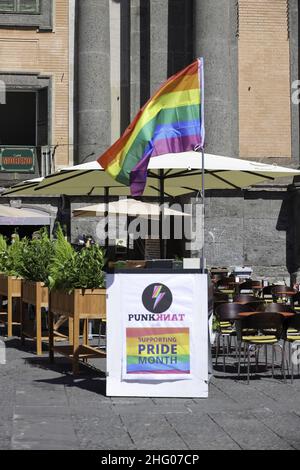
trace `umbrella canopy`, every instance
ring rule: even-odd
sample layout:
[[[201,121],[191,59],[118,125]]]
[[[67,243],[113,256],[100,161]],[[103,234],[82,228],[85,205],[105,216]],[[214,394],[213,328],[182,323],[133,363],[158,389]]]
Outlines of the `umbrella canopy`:
[[[130,189],[118,183],[109,176],[96,161],[85,164],[69,167],[45,178],[38,185],[26,188],[35,195],[48,196],[54,196],[62,194],[71,196],[82,195],[105,195],[108,191],[110,196],[129,196]],[[300,171],[289,168],[217,155],[205,154],[205,189],[241,189],[267,181],[273,181],[277,178],[299,176]],[[149,166],[147,184],[144,196],[159,196],[161,189],[161,181],[164,180],[164,195],[173,197],[200,191],[201,187],[202,162],[201,154],[194,152],[184,152],[186,153],[169,154],[151,158]],[[19,189],[15,186],[11,191]],[[8,195],[7,191],[2,195]]]
[[[158,220],[160,216],[160,209],[159,205],[147,203],[131,199],[125,199],[105,204],[98,204],[74,210],[72,215],[75,217],[93,217],[104,216],[107,211],[110,214],[116,214],[134,217],[138,217],[156,219]],[[165,207],[164,210],[164,216],[191,217],[190,214]]]
[[[49,215],[43,212],[39,211],[25,209],[21,209],[15,208],[8,206],[0,205],[0,225],[13,226],[17,225],[20,226],[35,226],[50,225],[50,219]]]
[[[8,189],[7,189],[0,195],[3,196],[32,196],[37,195],[34,193],[34,189],[38,186],[38,184],[42,182],[44,178],[34,178],[36,179],[28,180],[24,181],[17,184]]]

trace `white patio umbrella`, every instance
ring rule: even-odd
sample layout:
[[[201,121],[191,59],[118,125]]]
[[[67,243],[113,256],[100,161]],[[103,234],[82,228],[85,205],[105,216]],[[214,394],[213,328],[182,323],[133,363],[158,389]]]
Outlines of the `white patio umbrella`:
[[[186,153],[171,154],[154,157],[150,160],[145,196],[160,196],[163,182],[165,196],[179,196],[193,192],[201,191],[202,160],[201,154],[194,152],[184,152]],[[272,181],[280,177],[289,177],[300,175],[300,171],[290,168],[222,156],[205,154],[205,189],[239,189],[258,184],[266,180]],[[108,189],[110,195],[129,195],[129,189],[113,180],[101,167],[96,161],[67,168],[45,178],[34,189],[34,193],[42,195],[56,195],[60,194],[71,195],[104,195]]]
[[[159,205],[139,201],[132,199],[126,199],[117,201],[89,206],[77,209],[73,211],[73,215],[75,218],[82,217],[97,217],[104,216],[106,213],[122,215],[132,217],[138,217],[155,219],[159,219],[160,215],[160,209]],[[183,212],[165,207],[164,212],[164,216],[187,217],[191,217],[191,215]]]
[[[18,196],[34,196],[34,190],[38,185],[38,184],[42,182],[44,178],[34,178],[34,179],[21,182],[18,183],[10,188],[7,189],[1,193],[1,196],[6,196],[4,197],[11,196],[11,197]]]
[[[206,189],[240,189],[259,184],[265,181],[273,181],[277,178],[299,176],[300,171],[290,168],[216,155],[207,154],[201,156],[200,153],[191,151],[182,153],[164,155],[151,158],[148,171],[147,185],[144,192],[144,196],[159,196],[162,203],[164,196],[173,197],[202,191],[203,200]],[[42,196],[71,195],[100,195],[105,196],[108,203],[108,196],[116,196],[129,195],[129,189],[113,180],[101,167],[97,162],[93,162],[66,168],[45,178],[36,186],[32,188],[33,194]]]
[[[96,161],[63,169],[41,180],[28,180],[23,186],[19,184],[4,192],[3,195],[22,195],[24,190],[28,195],[52,196],[61,195],[84,195],[103,196],[107,193],[112,196],[130,196],[130,189],[116,182],[104,171]],[[241,189],[267,181],[273,181],[277,178],[299,176],[300,171],[290,168],[216,155],[205,154],[205,175],[204,179],[205,189]],[[184,152],[186,153],[171,154],[154,157],[150,161],[147,184],[144,196],[160,196],[163,185],[165,195],[174,197],[202,190],[201,182],[202,164],[201,154],[194,152]]]
[[[20,226],[31,226],[36,225],[34,226],[50,225],[50,219],[49,215],[45,213],[40,211],[19,208],[9,207],[11,206],[0,205],[0,225],[11,226],[19,225]]]

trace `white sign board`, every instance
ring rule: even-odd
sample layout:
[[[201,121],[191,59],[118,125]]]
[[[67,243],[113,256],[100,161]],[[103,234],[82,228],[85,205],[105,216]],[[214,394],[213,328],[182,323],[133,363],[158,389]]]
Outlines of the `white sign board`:
[[[107,396],[166,397],[208,397],[208,321],[207,276],[196,272],[165,273],[145,272],[139,273],[125,273],[108,274],[107,279]]]

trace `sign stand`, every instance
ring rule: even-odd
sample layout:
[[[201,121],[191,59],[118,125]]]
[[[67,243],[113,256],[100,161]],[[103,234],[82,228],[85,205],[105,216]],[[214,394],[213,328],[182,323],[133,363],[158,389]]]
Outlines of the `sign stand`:
[[[207,275],[201,273],[201,270],[133,269],[129,270],[118,270],[107,275],[107,396],[208,398],[208,297]]]

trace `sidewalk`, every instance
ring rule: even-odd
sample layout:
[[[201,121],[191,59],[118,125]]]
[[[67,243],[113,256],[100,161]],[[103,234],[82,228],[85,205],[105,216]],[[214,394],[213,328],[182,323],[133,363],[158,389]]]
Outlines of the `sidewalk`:
[[[100,450],[131,449],[157,450],[246,449],[300,449],[300,379],[296,379],[294,384],[284,384],[280,377],[273,379],[268,375],[252,380],[249,386],[244,380],[238,381],[229,374],[217,373],[210,386],[210,396],[208,400],[191,399],[105,398],[105,376],[85,368],[81,377],[73,381],[69,361],[59,357],[54,365],[49,364],[47,354],[42,358],[38,358],[28,350],[23,351],[19,339],[6,341],[7,353],[7,365],[0,365],[0,449],[96,449]]]

